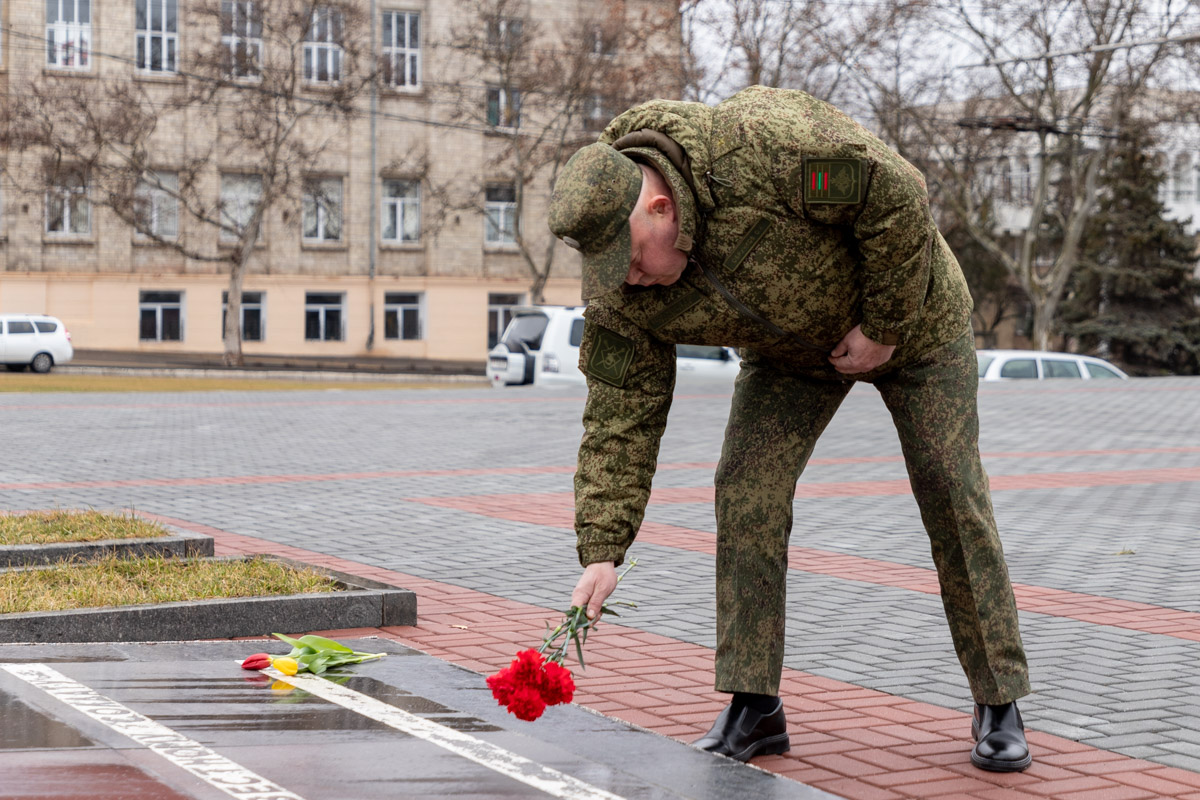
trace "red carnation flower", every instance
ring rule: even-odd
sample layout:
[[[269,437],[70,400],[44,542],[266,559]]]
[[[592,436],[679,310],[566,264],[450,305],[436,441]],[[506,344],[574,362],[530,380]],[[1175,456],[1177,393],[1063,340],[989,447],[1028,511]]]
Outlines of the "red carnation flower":
[[[514,692],[507,705],[509,711],[519,719],[526,721],[533,721],[540,717],[545,710],[546,704],[537,690],[531,687],[518,687]]]
[[[547,705],[554,705],[572,702],[575,686],[570,671],[555,662],[548,662],[544,668],[544,679],[541,691],[541,696]]]
[[[487,678],[487,684],[492,691],[493,695],[500,705],[508,705],[510,699],[516,687],[511,669],[506,668]]]

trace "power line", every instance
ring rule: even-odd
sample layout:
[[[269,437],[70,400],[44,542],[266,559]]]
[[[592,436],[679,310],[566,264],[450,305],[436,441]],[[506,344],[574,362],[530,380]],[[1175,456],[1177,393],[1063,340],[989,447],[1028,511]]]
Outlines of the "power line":
[[[1106,52],[1143,46],[1167,44],[1196,42],[1200,41],[1200,30],[1179,36],[1102,44],[1074,50],[1053,51],[1034,56],[1015,57],[1006,59],[988,59],[980,63],[960,66],[959,69],[981,68],[1013,63],[1045,60],[1064,56]]]

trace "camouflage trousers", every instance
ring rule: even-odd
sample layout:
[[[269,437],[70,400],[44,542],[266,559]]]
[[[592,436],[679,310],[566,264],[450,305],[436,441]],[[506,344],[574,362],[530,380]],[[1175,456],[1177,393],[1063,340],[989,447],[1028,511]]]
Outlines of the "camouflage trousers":
[[[911,484],[931,545],[953,643],[977,703],[1004,704],[1030,692],[1015,600],[994,520],[988,482],[978,451],[977,368],[972,336],[968,335],[871,380],[881,394],[897,428]],[[778,694],[784,652],[788,542],[792,526],[795,486],[821,434],[853,384],[834,373],[799,375],[749,358],[738,377],[716,481],[717,547],[717,627],[716,690]]]

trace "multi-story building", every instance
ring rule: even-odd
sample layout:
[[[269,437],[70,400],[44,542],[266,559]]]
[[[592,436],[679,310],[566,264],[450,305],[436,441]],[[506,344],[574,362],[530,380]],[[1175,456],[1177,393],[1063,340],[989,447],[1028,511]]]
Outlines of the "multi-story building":
[[[0,193],[0,311],[52,314],[65,320],[77,349],[219,353],[237,234],[250,221],[264,189],[264,170],[230,106],[266,99],[263,65],[272,58],[295,59],[295,108],[343,104],[340,118],[299,114],[291,142],[308,146],[306,174],[287,176],[288,196],[266,207],[241,288],[242,341],[245,355],[372,356],[481,362],[515,306],[534,300],[535,271],[545,273],[542,301],[569,305],[579,302],[578,256],[549,237],[544,214],[555,168],[624,104],[653,96],[678,96],[678,82],[665,78],[652,85],[613,80],[613,65],[679,62],[678,4],[661,0],[355,0],[357,32],[337,5],[284,0],[1,0],[0,82],[10,100],[37,87],[45,104],[74,103],[82,116],[117,117],[122,97],[166,110],[128,152],[152,167],[153,179],[138,178],[137,228],[90,171],[44,146],[7,149]],[[555,108],[554,84],[525,85],[582,54],[599,64],[588,77],[566,76],[586,93],[564,127]],[[272,14],[295,13],[311,21],[292,53],[271,42]],[[205,69],[214,53],[223,53],[226,85],[205,97]],[[357,74],[378,73],[351,93],[352,35],[366,43]],[[106,164],[124,157],[119,141],[106,143]]]

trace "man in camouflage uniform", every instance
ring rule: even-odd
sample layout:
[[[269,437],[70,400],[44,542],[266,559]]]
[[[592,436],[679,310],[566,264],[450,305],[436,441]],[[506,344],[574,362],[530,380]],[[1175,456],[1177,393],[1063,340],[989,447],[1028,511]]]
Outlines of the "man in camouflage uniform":
[[[829,105],[801,92],[752,87],[716,106],[655,100],[618,115],[595,143],[576,152],[557,181],[549,212],[550,229],[583,257],[583,299],[589,302],[580,361],[589,385],[575,485],[578,552],[585,569],[571,600],[594,615],[615,585],[615,574],[642,521],[675,383],[675,343],[736,346],[743,354],[716,479],[717,549],[716,689],[734,698],[697,746],[740,759],[789,749],[779,689],[783,659],[787,557],[795,485],[821,433],[856,380],[878,388],[898,431],[912,487],[930,540],[954,644],[976,701],[973,762],[984,769],[1016,772],[1031,762],[1015,700],[1030,691],[1012,591],[978,451],[977,379],[968,290],[956,260],[934,225],[922,175],[865,129]]]

